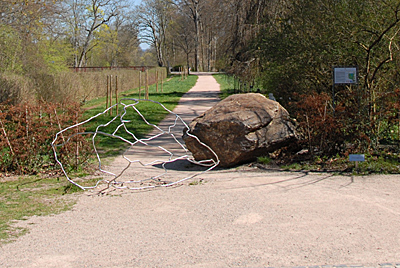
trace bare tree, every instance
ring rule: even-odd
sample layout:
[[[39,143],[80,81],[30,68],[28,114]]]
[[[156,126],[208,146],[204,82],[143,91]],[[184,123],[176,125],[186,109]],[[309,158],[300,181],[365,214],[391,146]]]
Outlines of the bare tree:
[[[171,14],[171,2],[167,0],[144,0],[137,10],[138,14],[138,19],[141,32],[140,35],[141,40],[153,47],[156,51],[157,57],[157,62],[159,66],[164,66],[166,62],[165,56],[166,46],[166,38],[167,28],[169,23],[171,19],[170,12]]]
[[[137,62],[139,57],[138,53],[140,49],[139,46],[139,29],[136,17],[129,13],[124,16],[124,21],[118,28],[118,46],[119,48],[117,52],[117,58],[119,65],[126,66],[138,64]]]
[[[90,6],[87,10],[86,14],[87,18],[85,25],[86,36],[85,36],[83,45],[80,52],[78,63],[78,67],[82,67],[85,61],[87,52],[91,49],[91,41],[93,40],[93,36],[96,30],[103,25],[109,23],[118,13],[118,4],[117,6],[118,1],[106,0],[90,0]]]
[[[178,12],[174,15],[174,19],[172,24],[172,30],[171,28],[169,39],[172,40],[168,43],[173,46],[169,49],[173,52],[175,62],[177,59],[177,50],[182,50],[186,57],[186,63],[187,67],[190,67],[190,56],[194,50],[194,28],[189,17],[185,16]]]
[[[200,29],[201,13],[203,5],[205,0],[179,0],[175,1],[175,3],[177,7],[179,7],[182,13],[187,15],[192,21],[194,25],[194,33],[195,31],[194,40],[194,67],[197,72],[199,69],[200,63],[199,59],[200,47]]]
[[[109,0],[66,0],[60,2],[62,9],[62,16],[64,21],[69,29],[69,34],[71,37],[71,42],[75,50],[75,54],[74,67],[81,67],[86,64],[87,53],[97,44],[94,42],[95,33],[102,26],[106,24],[110,24],[115,17],[119,14],[119,10],[125,1]]]

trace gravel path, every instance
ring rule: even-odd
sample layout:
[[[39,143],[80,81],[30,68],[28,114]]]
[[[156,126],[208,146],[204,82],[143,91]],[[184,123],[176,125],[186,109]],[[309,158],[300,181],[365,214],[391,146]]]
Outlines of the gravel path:
[[[22,223],[30,229],[29,234],[22,236],[15,242],[0,246],[0,267],[234,267],[301,266],[346,265],[400,267],[400,176],[336,176],[329,174],[294,172],[262,171],[245,166],[233,169],[211,171],[196,178],[196,183],[185,183],[178,187],[136,192],[122,191],[103,196],[94,195],[89,192],[73,196],[78,201],[72,210],[59,215],[44,217],[34,217]],[[208,92],[218,88],[211,76],[200,76],[197,86],[200,90],[207,81]],[[195,112],[195,101],[190,107]]]

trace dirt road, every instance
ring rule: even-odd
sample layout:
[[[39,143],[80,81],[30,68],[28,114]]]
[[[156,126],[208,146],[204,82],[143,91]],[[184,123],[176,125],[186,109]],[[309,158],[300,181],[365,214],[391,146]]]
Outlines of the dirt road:
[[[59,215],[44,217],[34,217],[22,223],[30,228],[30,233],[21,237],[16,242],[0,246],[0,267],[262,267],[344,265],[400,267],[400,176],[336,176],[329,174],[316,174],[263,171],[243,166],[228,170],[216,170],[200,175],[191,183],[187,182],[178,187],[133,192],[123,191],[104,196],[92,195],[88,192],[74,196],[78,201],[72,210]],[[219,90],[211,76],[200,76],[197,86],[200,90],[207,81],[207,91]],[[194,116],[195,112],[195,102],[191,102]]]

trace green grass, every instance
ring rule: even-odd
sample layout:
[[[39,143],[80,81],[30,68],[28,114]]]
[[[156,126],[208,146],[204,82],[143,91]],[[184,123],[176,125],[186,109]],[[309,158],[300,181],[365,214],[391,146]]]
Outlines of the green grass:
[[[234,80],[233,76],[231,76],[224,74],[214,74],[213,76],[216,80],[219,83],[221,92],[220,94],[220,98],[223,99],[224,99],[230,95],[234,94]]]
[[[70,209],[75,202],[70,198],[63,198],[63,195],[78,191],[78,188],[69,183],[63,178],[59,180],[58,178],[42,178],[35,176],[29,176],[10,179],[6,178],[0,183],[0,243],[11,242],[17,237],[27,232],[26,229],[14,227],[13,222],[17,220],[23,220],[31,216],[36,215],[40,216],[54,214]]]
[[[203,180],[205,179],[201,179],[199,180],[195,180],[189,183],[189,186],[192,186],[201,185],[207,182]]]
[[[0,182],[0,243],[6,243],[14,240],[19,236],[27,232],[27,229],[15,227],[13,223],[18,220],[23,220],[35,215],[39,216],[55,214],[69,209],[73,206],[75,202],[73,198],[66,198],[65,194],[82,191],[78,188],[70,183],[64,178],[42,178],[38,176],[25,176],[27,177],[9,178],[3,178]],[[183,94],[193,87],[197,80],[197,76],[189,76],[187,80],[180,81],[180,77],[175,77],[164,83],[163,92],[161,92],[161,85],[157,94],[155,84],[149,88],[150,99],[164,104],[168,109],[172,110],[178,103]],[[169,113],[160,106],[149,102],[145,102],[136,106],[143,114],[150,123],[157,124]],[[98,145],[105,153],[115,155],[127,145],[114,139],[104,136],[97,139]],[[129,119],[133,120],[127,126],[136,136],[141,137],[153,129],[148,126],[137,115],[132,115]],[[86,119],[104,111],[106,98],[98,98],[87,103],[84,108],[87,109],[84,115]],[[104,124],[110,121],[112,117],[109,114],[101,116],[86,126],[89,130],[93,130],[100,124]],[[138,98],[138,90],[135,89],[130,91],[122,93],[120,98]],[[113,131],[118,123],[114,123],[109,126],[101,129],[104,131]],[[70,177],[81,177],[88,174],[78,173],[75,171]],[[92,185],[98,180],[89,180],[83,185]]]
[[[271,163],[272,159],[266,156],[262,156],[257,158],[257,162],[262,164],[269,165],[267,164]]]
[[[376,173],[381,174],[381,173],[386,174],[400,174],[400,159],[399,155],[395,154],[383,154],[383,153],[377,156],[366,155],[366,162],[358,162],[358,168],[355,168],[355,163],[352,161],[351,166],[354,172],[364,175]]]
[[[356,162],[350,162],[348,158],[344,156],[340,157],[338,156],[330,158],[324,159],[316,156],[314,160],[304,161],[300,161],[287,165],[283,165],[280,167],[284,170],[293,171],[311,170],[312,171],[323,171],[352,173],[359,175],[382,174],[400,174],[400,156],[397,154],[387,154],[382,152],[380,155],[371,156],[370,154],[365,155],[365,162],[359,162],[357,169],[355,163]]]
[[[258,92],[262,94],[266,94],[267,93],[258,82],[255,83],[252,88],[248,87],[251,85],[248,82],[246,87],[246,83],[243,85],[242,83],[242,88],[239,92],[238,86],[239,88],[238,79],[236,82],[236,91],[235,88],[235,80],[233,76],[231,75],[224,74],[220,73],[222,74],[214,74],[213,76],[220,85],[221,92],[220,94],[220,98],[223,99],[231,95],[241,93],[249,93],[254,92],[252,93]]]
[[[177,76],[164,83],[162,93],[161,90],[161,85],[159,85],[159,92],[156,92],[156,85],[149,86],[149,99],[163,104],[168,109],[172,111],[178,103],[181,97],[190,89],[194,86],[197,80],[198,76],[190,76],[181,82],[181,77]],[[100,153],[104,156],[114,156],[120,153],[128,145],[119,139],[114,138],[104,135],[96,135],[97,148],[100,148]],[[143,101],[135,106],[143,115],[149,123],[156,125],[169,114],[160,105],[150,102]],[[150,132],[153,128],[145,123],[141,117],[130,108],[128,115],[123,118],[131,121],[125,124],[128,129],[139,139]],[[113,133],[120,123],[119,118],[106,126],[102,126],[110,122],[116,116],[116,112],[114,108],[113,115],[107,114],[100,115],[86,125],[88,131],[94,131],[96,127],[100,126],[98,130],[107,133]],[[106,97],[88,102],[83,108],[92,107],[84,113],[85,120],[101,113],[105,110]],[[139,93],[138,88],[130,91],[120,94],[119,99],[128,98],[139,98]],[[121,128],[116,134],[128,139],[132,140],[132,137]],[[124,104],[133,104],[134,102],[130,100],[124,100]],[[118,112],[121,113],[123,107],[119,105]],[[142,88],[141,93],[141,98],[143,99],[144,90]]]

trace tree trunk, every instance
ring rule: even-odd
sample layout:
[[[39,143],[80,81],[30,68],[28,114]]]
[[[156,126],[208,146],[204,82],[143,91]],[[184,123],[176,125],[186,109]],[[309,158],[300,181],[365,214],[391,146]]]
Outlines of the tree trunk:
[[[195,8],[194,19],[196,35],[195,36],[195,70],[198,71],[199,71],[199,49],[200,45],[199,44],[200,31],[199,18],[198,7],[197,5],[193,8]]]

